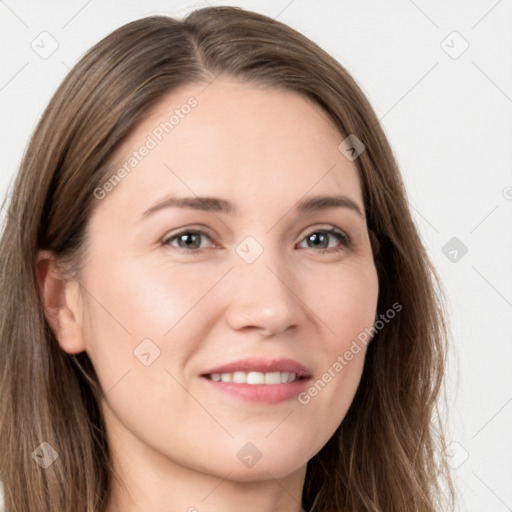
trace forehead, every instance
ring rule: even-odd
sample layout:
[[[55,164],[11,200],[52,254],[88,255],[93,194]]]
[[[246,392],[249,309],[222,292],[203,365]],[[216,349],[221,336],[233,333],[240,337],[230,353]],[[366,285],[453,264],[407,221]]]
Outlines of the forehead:
[[[111,170],[112,174],[123,167],[128,171],[127,175],[110,195],[122,195],[129,201],[150,201],[156,193],[173,192],[217,196],[229,196],[240,199],[241,205],[252,199],[294,201],[309,192],[316,194],[332,192],[349,193],[361,200],[360,183],[356,166],[339,151],[338,147],[344,137],[336,128],[330,118],[316,103],[293,91],[218,78],[210,84],[190,84],[166,96],[148,112],[144,121],[137,125],[116,153]]]

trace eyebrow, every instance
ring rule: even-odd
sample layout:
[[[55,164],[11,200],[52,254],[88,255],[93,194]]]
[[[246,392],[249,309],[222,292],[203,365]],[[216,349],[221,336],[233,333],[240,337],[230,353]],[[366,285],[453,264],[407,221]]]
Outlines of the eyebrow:
[[[173,207],[220,213],[229,213],[233,214],[237,213],[237,209],[235,205],[227,200],[220,198],[208,196],[198,197],[173,197],[163,199],[144,211],[141,218],[146,218],[155,212],[165,208],[169,208]],[[300,213],[308,213],[336,208],[346,208],[356,212],[360,216],[364,219],[365,217],[359,205],[352,199],[344,195],[329,196],[317,195],[308,197],[299,201],[294,209]]]

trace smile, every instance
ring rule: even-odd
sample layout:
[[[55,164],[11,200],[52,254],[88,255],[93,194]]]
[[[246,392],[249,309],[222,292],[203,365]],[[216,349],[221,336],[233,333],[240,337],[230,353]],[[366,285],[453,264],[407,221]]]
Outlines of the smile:
[[[213,381],[220,382],[232,382],[242,384],[259,385],[263,384],[274,385],[294,382],[297,378],[297,374],[293,372],[281,371],[268,372],[266,373],[253,371],[249,372],[240,371],[236,371],[231,373],[214,373],[205,376]]]

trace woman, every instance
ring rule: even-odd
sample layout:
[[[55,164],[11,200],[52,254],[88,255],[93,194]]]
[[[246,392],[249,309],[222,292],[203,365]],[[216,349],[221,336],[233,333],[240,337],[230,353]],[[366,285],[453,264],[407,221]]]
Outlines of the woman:
[[[129,23],[96,44],[69,73],[41,118],[24,157],[14,188],[0,248],[2,264],[0,473],[7,511],[133,511],[138,510],[439,511],[444,484],[452,501],[453,488],[445,459],[443,429],[436,414],[446,355],[446,331],[436,275],[414,226],[397,166],[379,123],[363,93],[343,67],[307,38],[273,19],[235,7],[200,8],[181,21],[159,15]]]

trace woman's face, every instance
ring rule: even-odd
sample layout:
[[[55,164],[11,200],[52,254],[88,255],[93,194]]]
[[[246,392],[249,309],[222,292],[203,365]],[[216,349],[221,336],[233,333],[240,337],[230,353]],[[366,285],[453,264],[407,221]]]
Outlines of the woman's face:
[[[69,351],[87,350],[107,397],[102,404],[111,444],[129,454],[132,460],[145,457],[164,465],[180,465],[196,471],[241,481],[287,475],[300,470],[321,449],[342,421],[359,385],[366,346],[346,357],[358,335],[373,324],[376,313],[378,282],[364,216],[362,193],[355,164],[337,148],[343,139],[320,108],[295,93],[218,79],[205,89],[205,84],[188,86],[164,99],[117,151],[112,173],[121,179],[95,193],[95,210],[88,225],[89,250],[81,281],[82,288],[81,339],[67,346]],[[336,205],[318,202],[305,207],[316,196],[343,197]],[[219,198],[200,203],[198,197]]]

